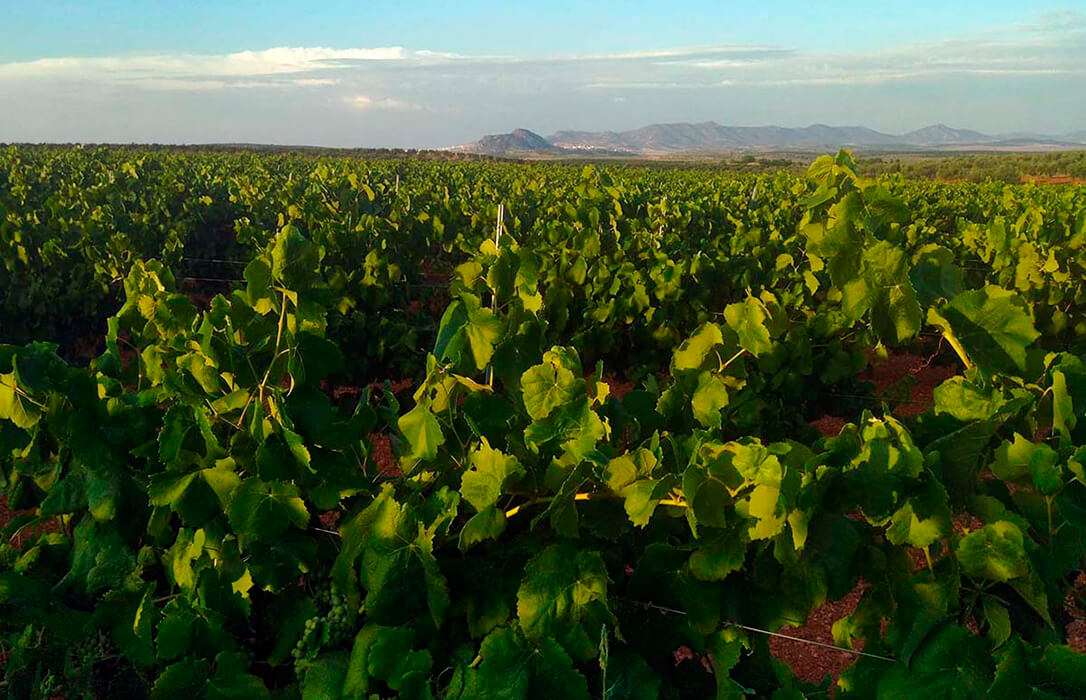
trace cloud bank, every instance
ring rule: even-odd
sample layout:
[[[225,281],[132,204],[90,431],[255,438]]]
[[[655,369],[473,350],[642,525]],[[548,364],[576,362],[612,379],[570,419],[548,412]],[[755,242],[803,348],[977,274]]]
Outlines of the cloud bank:
[[[994,131],[1024,129],[1073,131],[1085,128],[1086,14],[1053,12],[1027,23],[939,41],[887,47],[876,51],[815,52],[784,46],[739,45],[576,55],[522,56],[467,55],[394,46],[365,48],[279,47],[222,54],[157,54],[54,58],[0,64],[0,90],[11,95],[14,108],[0,115],[0,140],[133,140],[202,141],[249,133],[251,140],[337,145],[447,145],[473,139],[486,130],[503,131],[520,125],[544,131],[561,128],[631,128],[651,122],[709,119],[732,123],[861,123],[888,130],[912,128],[937,120]]]

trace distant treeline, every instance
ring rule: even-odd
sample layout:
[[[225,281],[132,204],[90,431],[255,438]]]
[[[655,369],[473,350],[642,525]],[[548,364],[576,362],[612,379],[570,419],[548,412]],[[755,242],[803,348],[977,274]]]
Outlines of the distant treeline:
[[[900,173],[909,178],[925,178],[947,180],[980,182],[988,179],[1017,182],[1034,177],[1046,177],[1068,176],[1072,178],[1086,178],[1086,150],[1045,153],[1001,153],[946,156],[924,156],[896,155],[860,158],[858,164],[861,172],[868,176],[886,173]]]
[[[331,156],[378,160],[413,160],[467,162],[553,162],[565,164],[593,164],[612,168],[626,166],[663,170],[687,170],[692,168],[716,172],[764,173],[785,171],[797,174],[803,173],[811,159],[820,154],[803,151],[763,153],[733,154],[723,157],[704,154],[663,158],[644,158],[628,156],[524,159],[445,150],[374,148],[335,148],[291,145],[229,144],[174,145],[166,144],[0,144],[0,148],[7,145],[31,148],[64,150],[74,146],[123,150],[193,153],[253,153],[323,157]],[[1042,153],[1010,153],[1006,152],[946,154],[937,152],[915,153],[857,154],[858,171],[865,176],[899,173],[907,178],[973,182],[992,180],[1018,183],[1036,178],[1061,182],[1065,178],[1075,181],[1086,179],[1086,147],[1082,150]]]

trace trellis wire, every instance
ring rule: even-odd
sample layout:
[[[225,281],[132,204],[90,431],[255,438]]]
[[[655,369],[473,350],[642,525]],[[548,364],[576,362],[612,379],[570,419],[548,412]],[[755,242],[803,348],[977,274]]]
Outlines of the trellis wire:
[[[847,648],[772,631],[725,620],[721,624],[728,626],[763,635],[785,639],[855,655],[891,662],[896,662],[895,658],[854,649]],[[686,615],[685,611],[640,601],[633,601],[628,601],[636,606],[671,614]]]

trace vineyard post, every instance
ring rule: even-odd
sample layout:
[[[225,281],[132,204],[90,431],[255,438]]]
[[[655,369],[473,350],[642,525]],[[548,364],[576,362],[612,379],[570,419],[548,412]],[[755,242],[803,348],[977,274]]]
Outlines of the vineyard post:
[[[500,239],[503,225],[504,211],[504,203],[499,203],[494,237],[495,251],[496,255],[500,245]],[[488,387],[493,387],[493,364],[487,366],[485,374],[485,380]],[[496,292],[492,292],[492,302],[491,307],[492,311],[496,316],[497,308],[497,299]]]

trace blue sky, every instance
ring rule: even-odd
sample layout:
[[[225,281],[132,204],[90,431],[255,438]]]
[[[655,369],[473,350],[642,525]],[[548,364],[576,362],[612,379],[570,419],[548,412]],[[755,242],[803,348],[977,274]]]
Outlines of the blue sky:
[[[444,146],[523,126],[545,134],[558,129],[626,129],[663,121],[715,121],[731,124],[860,124],[897,133],[937,122],[994,132],[1033,131],[1060,133],[1086,130],[1086,2],[906,2],[611,2],[318,2],[170,0],[61,2],[0,0],[0,91],[9,107],[0,111],[0,140],[209,142],[249,141],[347,146]]]

